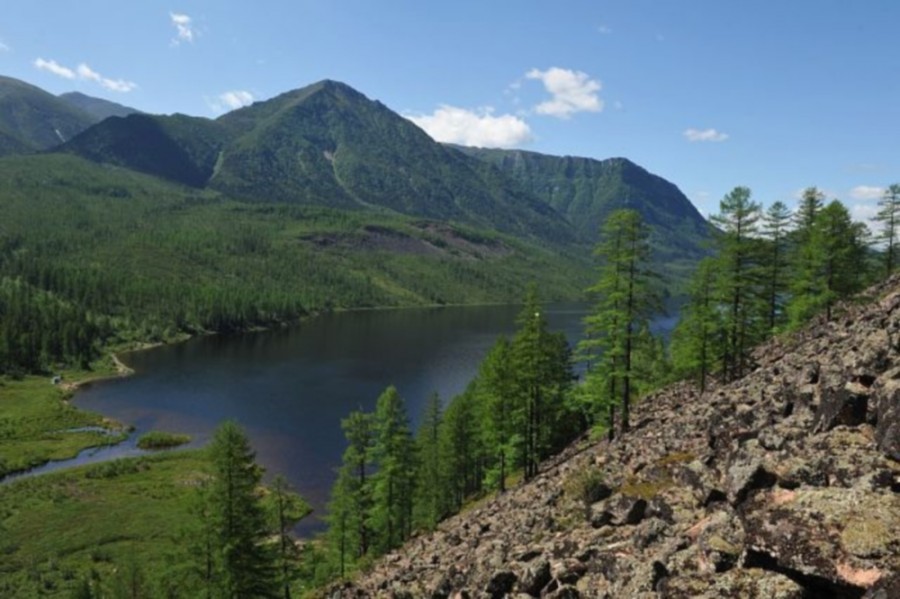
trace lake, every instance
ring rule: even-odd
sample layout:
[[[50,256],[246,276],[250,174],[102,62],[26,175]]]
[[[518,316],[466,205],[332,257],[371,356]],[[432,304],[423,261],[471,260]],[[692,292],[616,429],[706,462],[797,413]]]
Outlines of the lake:
[[[465,389],[498,334],[513,334],[518,306],[483,306],[349,312],[321,316],[293,328],[248,334],[207,336],[123,356],[123,360],[137,371],[133,377],[104,381],[78,391],[75,404],[136,426],[136,433],[120,447],[84,452],[78,464],[138,453],[133,444],[137,436],[152,429],[191,434],[193,447],[205,444],[220,421],[234,418],[244,427],[268,476],[281,473],[312,505],[316,512],[297,527],[300,534],[311,534],[324,527],[320,519],[346,443],[339,422],[354,409],[373,410],[378,394],[393,383],[406,401],[413,426],[417,425],[429,395],[436,390],[445,402]],[[579,338],[585,304],[547,306],[544,311],[552,331],[563,331],[573,344]]]

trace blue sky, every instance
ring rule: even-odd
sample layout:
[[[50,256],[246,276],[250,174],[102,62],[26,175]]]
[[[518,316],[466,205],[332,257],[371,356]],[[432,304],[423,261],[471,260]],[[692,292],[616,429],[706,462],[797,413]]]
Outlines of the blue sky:
[[[185,0],[127,2],[104,0],[4,0],[0,26],[0,74],[22,79],[54,93],[76,90],[148,111],[213,116],[252,100],[262,100],[325,78],[343,81],[416,121],[436,138],[474,145],[502,145],[549,153],[605,158],[622,155],[677,184],[704,213],[717,212],[719,199],[736,185],[747,185],[764,205],[778,199],[794,205],[799,190],[813,184],[848,204],[860,219],[872,213],[881,188],[900,180],[900,1],[777,0],[749,2],[673,0],[507,0],[438,2],[379,0],[260,0],[256,2]]]

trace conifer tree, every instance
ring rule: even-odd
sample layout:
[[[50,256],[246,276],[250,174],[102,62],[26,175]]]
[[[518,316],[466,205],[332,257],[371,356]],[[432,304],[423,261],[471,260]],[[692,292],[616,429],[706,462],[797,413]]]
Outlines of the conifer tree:
[[[414,507],[414,526],[432,530],[448,510],[447,499],[448,491],[440,454],[440,441],[443,422],[443,414],[441,401],[438,393],[433,393],[427,403],[423,420],[417,432],[416,445],[418,455]]]
[[[331,498],[328,507],[328,539],[332,552],[337,555],[338,565],[337,570],[343,578],[348,569],[369,552],[372,538],[369,521],[372,504],[372,487],[369,477],[373,459],[373,436],[372,415],[361,411],[354,411],[340,423],[349,445],[344,453],[336,482],[332,488]]]
[[[378,467],[373,479],[372,508],[370,520],[374,540],[378,551],[384,553],[395,547],[408,537],[411,531],[412,502],[414,463],[413,446],[404,402],[395,387],[390,386],[378,397],[373,423],[374,440],[373,453]]]
[[[211,492],[213,507],[213,519],[218,536],[218,548],[221,553],[224,595],[229,598],[258,597],[271,597],[277,594],[273,555],[265,541],[269,533],[266,523],[266,516],[258,494],[262,472],[254,461],[255,455],[245,434],[235,422],[227,421],[216,430],[210,448],[210,452],[215,474]]]
[[[311,513],[312,509],[306,501],[292,489],[283,475],[277,475],[269,486],[269,491],[265,503],[271,529],[275,531],[278,537],[277,552],[277,566],[279,582],[282,588],[284,599],[291,599],[291,585],[298,576],[298,567],[299,551],[291,536],[291,530],[294,525]]]
[[[776,201],[767,209],[763,218],[763,231],[767,244],[764,262],[768,313],[768,327],[770,332],[774,331],[777,325],[783,318],[783,299],[787,290],[787,240],[791,215],[790,211],[783,202]]]
[[[752,201],[750,189],[745,187],[736,187],[720,201],[720,213],[711,217],[712,222],[718,226],[721,232],[717,237],[719,268],[718,276],[720,301],[726,306],[725,317],[727,333],[726,351],[723,363],[723,370],[726,380],[732,380],[743,376],[750,350],[760,338],[760,328],[757,310],[759,297],[758,290],[758,257],[756,253],[757,243],[755,239],[761,208],[759,204]]]
[[[511,351],[517,383],[517,399],[514,411],[514,417],[519,433],[519,461],[527,481],[537,475],[539,462],[547,453],[552,444],[551,431],[554,422],[559,419],[561,411],[565,408],[564,395],[572,379],[568,346],[563,336],[549,332],[546,317],[543,313],[538,299],[536,287],[532,285],[527,292],[523,308],[517,318],[517,331],[511,345]]]
[[[450,504],[453,511],[458,510],[467,496],[480,491],[482,479],[483,430],[473,386],[469,385],[467,389],[450,402],[445,412],[441,429],[440,450],[441,460],[450,491]]]
[[[485,410],[486,441],[494,463],[488,472],[489,486],[498,488],[501,493],[505,491],[505,480],[514,457],[515,445],[515,429],[513,419],[515,405],[517,377],[514,371],[510,342],[504,337],[500,337],[482,362],[477,379],[477,387],[480,400]]]
[[[691,280],[689,288],[689,300],[683,309],[680,320],[672,336],[671,351],[676,372],[684,376],[696,376],[701,393],[705,391],[708,377],[715,367],[723,350],[724,330],[720,311],[715,296],[715,282],[717,274],[717,265],[714,258],[706,258],[699,263]]]
[[[617,210],[609,216],[602,229],[602,241],[594,251],[600,262],[598,282],[587,291],[599,298],[593,312],[585,318],[585,340],[579,344],[580,357],[591,361],[587,376],[589,380],[588,386],[603,393],[596,402],[609,410],[608,423],[611,437],[615,429],[614,413],[617,404],[621,411],[620,426],[622,432],[628,431],[630,406],[634,395],[635,371],[633,360],[640,330],[647,326],[650,313],[660,309],[660,302],[651,282],[655,275],[648,268],[650,254],[649,233],[639,213],[633,210]]]
[[[890,276],[896,266],[896,244],[900,222],[900,184],[891,184],[878,202],[880,208],[875,219],[883,225],[877,238],[885,244],[884,256],[885,260],[885,276]]]

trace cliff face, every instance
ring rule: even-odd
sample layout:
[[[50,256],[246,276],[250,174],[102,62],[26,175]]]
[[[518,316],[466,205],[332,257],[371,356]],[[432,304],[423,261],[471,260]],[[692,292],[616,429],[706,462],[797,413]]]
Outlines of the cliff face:
[[[632,431],[612,443],[579,443],[544,468],[537,478],[444,523],[434,533],[415,538],[351,584],[332,590],[330,597],[632,597],[711,598],[900,597],[900,277],[870,290],[863,303],[849,306],[831,322],[818,321],[796,335],[771,341],[756,351],[757,368],[745,379],[701,393],[685,383],[671,387],[635,405]]]

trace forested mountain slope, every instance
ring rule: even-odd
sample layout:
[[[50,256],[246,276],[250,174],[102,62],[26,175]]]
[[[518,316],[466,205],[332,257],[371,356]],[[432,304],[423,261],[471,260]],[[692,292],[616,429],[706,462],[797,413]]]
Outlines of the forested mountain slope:
[[[651,239],[658,263],[667,263],[681,260],[692,262],[707,254],[712,228],[684,194],[673,184],[624,158],[612,158],[604,160],[567,156],[553,156],[519,150],[488,149],[453,146],[463,152],[497,167],[531,193],[540,198],[562,214],[574,225],[581,239],[591,243],[598,242],[601,226],[608,216],[617,209],[628,208],[638,211],[653,232]]]
[[[830,322],[821,317],[799,332],[770,341],[754,351],[755,367],[745,378],[700,393],[692,385],[678,384],[647,397],[633,408],[633,429],[611,442],[580,442],[546,464],[536,478],[441,524],[435,533],[419,536],[385,557],[354,582],[332,589],[328,597],[418,597],[487,596],[723,598],[894,597],[900,593],[900,296],[900,277],[894,276],[853,303],[842,305]]]
[[[519,235],[534,236],[562,243],[574,239],[571,228],[555,211],[523,191],[492,168],[437,143],[409,121],[343,83],[324,81],[224,115],[217,121],[232,131],[237,138],[225,148],[210,186],[244,200],[293,202],[347,208],[373,208],[446,221],[463,222]]]
[[[39,88],[16,79],[0,76],[0,156],[17,153],[46,149],[68,140],[98,121],[90,114]]]

